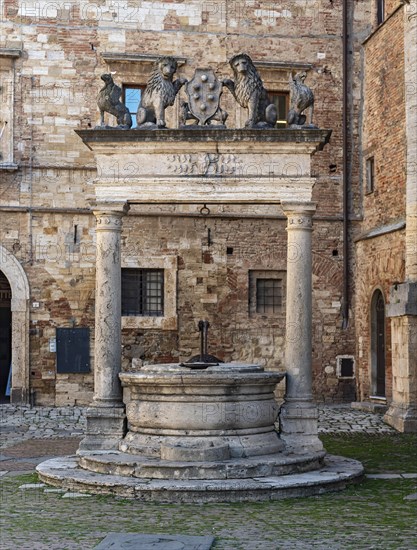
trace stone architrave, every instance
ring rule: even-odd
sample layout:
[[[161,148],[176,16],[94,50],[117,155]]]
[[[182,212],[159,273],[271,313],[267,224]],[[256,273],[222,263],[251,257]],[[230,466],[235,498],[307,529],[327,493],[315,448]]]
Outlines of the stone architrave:
[[[297,453],[309,451],[320,451],[323,447],[318,437],[318,412],[312,398],[312,238],[312,217],[316,209],[316,204],[309,202],[291,202],[283,201],[282,206],[288,221],[287,229],[288,235],[287,268],[286,340],[285,363],[287,373],[285,403],[282,407],[280,415],[281,431],[281,438],[285,441],[287,449]]]
[[[86,436],[80,446],[80,450],[107,449],[118,448],[119,441],[125,434],[125,422],[124,405],[122,401],[122,392],[119,376],[121,368],[121,243],[122,219],[129,209],[127,203],[117,204],[97,205],[93,209],[97,224],[96,229],[97,240],[96,245],[96,283],[94,369],[94,394],[92,406],[87,411],[87,427]]]

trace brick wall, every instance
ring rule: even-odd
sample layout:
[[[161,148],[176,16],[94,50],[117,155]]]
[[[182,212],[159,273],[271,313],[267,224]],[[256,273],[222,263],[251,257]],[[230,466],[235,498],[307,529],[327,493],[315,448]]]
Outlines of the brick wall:
[[[382,292],[386,304],[388,302],[389,292],[393,282],[404,280],[405,247],[405,231],[398,231],[376,238],[357,242],[357,254],[356,261],[358,266],[356,286],[355,313],[357,337],[358,385],[358,398],[365,401],[371,393],[371,303],[373,294],[377,288]],[[392,396],[391,341],[391,320],[387,318],[385,323],[386,349],[385,359],[386,363],[386,397],[389,402]]]
[[[366,64],[365,69],[365,99],[363,141],[364,160],[373,155],[375,163],[375,191],[364,196],[364,223],[361,230],[366,230],[405,217],[405,138],[404,73],[404,32],[402,11],[399,11],[390,19],[370,38],[365,47]]]
[[[406,197],[405,192],[406,151],[404,88],[404,44],[403,11],[399,10],[384,22],[365,44],[365,60],[363,146],[363,180],[364,184],[363,221],[356,228],[356,235],[379,229],[405,220]],[[368,240],[360,240],[356,245],[355,317],[357,340],[357,355],[359,372],[358,383],[358,397],[362,400],[367,399],[371,393],[371,303],[373,294],[377,288],[382,291],[386,304],[388,300],[390,287],[396,282],[404,280],[405,250],[405,232],[402,230],[384,234]],[[386,365],[386,396],[389,403],[392,395],[391,348],[391,324],[388,318],[385,325],[386,341],[385,359]],[[366,194],[366,160],[374,156],[375,168],[375,184],[373,192]],[[386,15],[391,14],[398,6],[398,2],[388,2],[386,6]]]

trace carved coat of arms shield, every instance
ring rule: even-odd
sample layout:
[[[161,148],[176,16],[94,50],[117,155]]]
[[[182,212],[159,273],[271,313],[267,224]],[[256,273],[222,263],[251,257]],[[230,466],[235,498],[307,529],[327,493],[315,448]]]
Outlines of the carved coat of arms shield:
[[[198,120],[200,125],[204,125],[216,114],[219,109],[220,98],[222,91],[222,84],[217,78],[212,69],[196,69],[193,79],[189,81],[186,87],[186,91],[189,101],[188,107],[193,116]]]

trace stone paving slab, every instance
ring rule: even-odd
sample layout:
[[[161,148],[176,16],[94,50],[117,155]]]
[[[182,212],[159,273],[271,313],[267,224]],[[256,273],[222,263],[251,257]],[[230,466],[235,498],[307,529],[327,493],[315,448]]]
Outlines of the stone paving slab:
[[[110,533],[100,544],[94,547],[94,550],[187,550],[210,550],[214,541],[214,537],[206,536],[202,537],[198,536],[168,535],[154,534],[156,535],[142,534],[134,534]]]

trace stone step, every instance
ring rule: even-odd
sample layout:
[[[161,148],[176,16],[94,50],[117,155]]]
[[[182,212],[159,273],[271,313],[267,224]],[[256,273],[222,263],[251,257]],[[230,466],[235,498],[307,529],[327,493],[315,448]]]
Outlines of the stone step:
[[[95,473],[78,467],[77,457],[62,457],[46,461],[37,466],[37,471],[41,481],[57,487],[61,487],[71,491],[78,491],[96,494],[111,494],[146,501],[173,503],[240,502],[251,502],[277,500],[282,498],[311,496],[346,488],[350,484],[361,481],[363,474],[363,467],[358,461],[327,455],[322,468],[316,471],[282,476],[256,477],[245,479],[205,480],[154,480]]]
[[[188,479],[192,480],[203,479],[217,480],[224,479],[244,479],[253,477],[280,476],[316,470],[322,466],[325,453],[324,451],[302,455],[290,455],[281,453],[250,458],[243,458],[218,461],[191,462],[171,461],[132,455],[116,451],[103,451],[99,453],[80,453],[79,466],[84,469],[97,473],[149,479]]]

